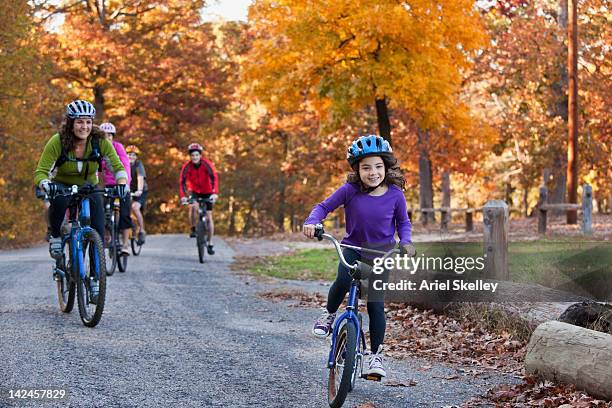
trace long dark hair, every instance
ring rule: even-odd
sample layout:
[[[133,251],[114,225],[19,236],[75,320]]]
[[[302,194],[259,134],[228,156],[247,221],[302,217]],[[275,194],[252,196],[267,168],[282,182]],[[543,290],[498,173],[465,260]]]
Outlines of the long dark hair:
[[[397,159],[393,156],[380,155],[380,156],[383,161],[385,169],[385,177],[383,181],[387,185],[391,184],[396,186],[403,190],[404,190],[406,181]],[[369,192],[370,188],[363,183],[359,175],[359,161],[351,166],[354,171],[347,173],[347,182],[357,184],[359,185],[362,192]]]
[[[75,119],[66,118],[61,125],[59,133],[61,142],[65,152],[70,152],[74,150],[75,146],[75,142],[76,136],[73,131]],[[90,134],[87,141],[92,141],[93,143],[93,138],[97,138],[98,141],[104,137],[104,132],[99,129],[99,127],[94,125]]]

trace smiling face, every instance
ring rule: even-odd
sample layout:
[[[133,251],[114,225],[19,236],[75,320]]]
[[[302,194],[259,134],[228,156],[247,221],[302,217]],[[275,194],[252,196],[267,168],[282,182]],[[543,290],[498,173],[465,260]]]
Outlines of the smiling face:
[[[137,154],[133,152],[129,152],[131,153],[128,153],[128,157],[130,162],[130,164],[134,164],[138,158]]]
[[[376,187],[381,184],[384,179],[385,175],[385,168],[383,160],[380,156],[372,156],[362,159],[359,163],[359,176],[364,185],[368,187]]]
[[[194,163],[192,164],[197,164],[200,162],[201,158],[201,153],[198,151],[193,151],[190,153],[191,161]]]
[[[93,120],[89,118],[78,118],[74,120],[73,130],[74,134],[77,138],[85,141],[90,134],[92,130]]]

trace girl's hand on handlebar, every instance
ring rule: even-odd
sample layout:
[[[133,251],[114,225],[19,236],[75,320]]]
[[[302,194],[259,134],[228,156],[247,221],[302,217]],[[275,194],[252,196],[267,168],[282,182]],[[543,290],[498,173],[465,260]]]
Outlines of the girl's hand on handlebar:
[[[400,248],[400,252],[403,256],[405,254],[409,256],[410,257],[414,257],[416,254],[416,248],[411,243],[407,243],[405,244],[401,244]]]
[[[303,225],[303,234],[307,237],[311,239],[315,238],[314,237],[315,229],[315,225],[311,224],[307,224]]]
[[[188,198],[186,197],[181,197],[180,201],[182,205],[187,205],[188,203]]]

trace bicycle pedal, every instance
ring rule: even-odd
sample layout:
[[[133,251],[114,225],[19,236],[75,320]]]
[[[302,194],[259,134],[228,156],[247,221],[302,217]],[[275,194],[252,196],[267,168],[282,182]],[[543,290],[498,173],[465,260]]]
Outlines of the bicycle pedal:
[[[380,382],[382,381],[382,377],[380,375],[372,374],[366,374],[362,375],[362,378],[367,379],[365,380]]]

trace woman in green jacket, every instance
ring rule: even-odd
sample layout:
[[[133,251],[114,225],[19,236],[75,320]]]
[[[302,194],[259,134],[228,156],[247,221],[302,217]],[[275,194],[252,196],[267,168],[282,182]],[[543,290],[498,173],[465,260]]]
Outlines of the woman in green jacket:
[[[34,176],[34,183],[49,193],[51,182],[65,186],[82,185],[87,184],[95,185],[99,183],[97,171],[102,160],[106,160],[110,165],[117,181],[120,195],[124,196],[130,193],[127,184],[127,173],[111,143],[103,137],[103,132],[92,125],[95,117],[95,109],[91,103],[83,100],[75,100],[66,106],[66,116],[60,131],[49,139],[39,160]],[[53,258],[61,258],[61,245],[60,230],[69,202],[69,197],[58,196],[52,199],[49,214],[51,228],[50,253]],[[104,215],[103,198],[101,193],[95,193],[90,197],[91,205],[91,226],[104,238]]]

